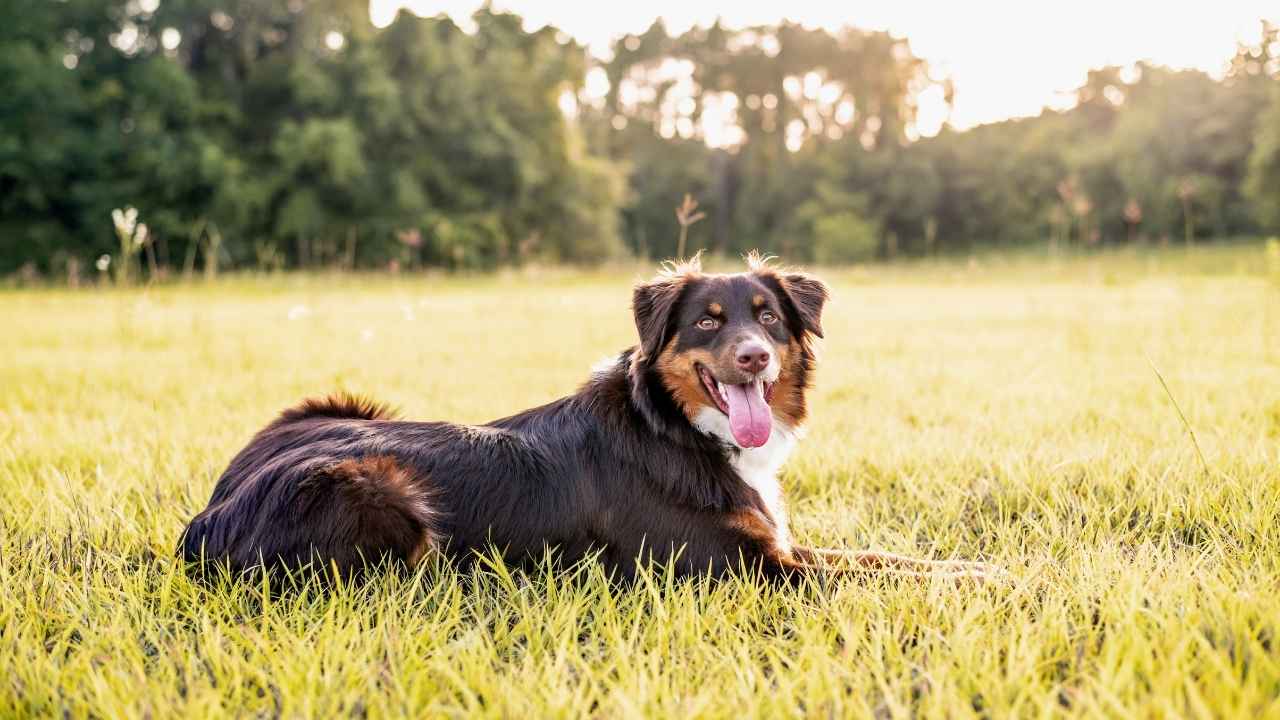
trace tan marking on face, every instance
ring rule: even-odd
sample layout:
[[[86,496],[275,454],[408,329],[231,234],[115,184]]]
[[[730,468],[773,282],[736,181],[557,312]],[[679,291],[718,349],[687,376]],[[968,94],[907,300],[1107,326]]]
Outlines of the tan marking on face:
[[[752,299],[752,304],[754,308],[759,308],[765,304],[765,297],[761,294],[755,294]]]
[[[773,391],[771,410],[775,417],[793,427],[797,427],[802,424],[807,414],[805,399],[805,387],[801,377],[803,357],[800,345],[793,339],[784,347],[775,346],[779,353],[780,372]]]
[[[723,314],[723,308],[719,303],[713,302],[708,305],[708,314],[715,316],[719,316]]]
[[[714,367],[715,361],[710,353],[702,349],[691,349],[677,352],[678,333],[668,344],[659,357],[656,366],[660,379],[691,423],[703,407],[715,407],[704,389],[695,364],[700,363],[707,368]]]

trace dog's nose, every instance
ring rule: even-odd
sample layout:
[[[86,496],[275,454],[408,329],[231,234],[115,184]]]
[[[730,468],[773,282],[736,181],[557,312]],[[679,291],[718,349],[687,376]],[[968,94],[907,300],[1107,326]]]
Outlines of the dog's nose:
[[[736,355],[736,363],[740,370],[753,374],[761,372],[768,366],[770,359],[770,354],[767,349],[757,342],[751,341],[744,343],[738,347]]]

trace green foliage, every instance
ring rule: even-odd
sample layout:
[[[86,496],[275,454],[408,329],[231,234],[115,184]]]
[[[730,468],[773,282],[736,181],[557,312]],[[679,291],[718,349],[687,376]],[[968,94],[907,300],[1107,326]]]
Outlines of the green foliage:
[[[623,208],[625,233],[633,250],[658,256],[669,254],[670,208],[689,190],[712,211],[702,233],[707,248],[730,253],[758,246],[794,259],[916,255],[988,245],[1058,244],[1091,247],[1102,244],[1255,234],[1276,194],[1270,138],[1280,122],[1260,117],[1280,75],[1276,25],[1264,23],[1257,43],[1239,46],[1226,78],[1141,64],[1125,70],[1112,66],[1091,71],[1069,110],[957,132],[945,127],[937,137],[912,140],[915,94],[932,82],[907,43],[877,32],[805,30],[789,25],[728,30],[718,25],[671,37],[659,23],[642,35],[619,38],[604,69],[613,84],[601,107],[589,116],[589,137],[601,152],[629,165],[631,192]],[[710,106],[722,107],[728,97],[742,135],[727,151],[708,148],[701,141],[711,138],[698,120]],[[832,192],[858,200],[849,208],[831,199]],[[1252,151],[1255,181],[1244,191]],[[687,74],[672,73],[676,61],[690,63]],[[691,93],[692,103],[681,103],[681,92]]]
[[[875,258],[880,249],[881,228],[876,220],[870,218],[866,196],[845,192],[838,183],[825,181],[817,184],[813,197],[802,204],[796,212],[798,224],[791,232],[798,235],[812,238],[811,260],[824,264],[843,264],[868,261]]]
[[[1259,122],[1259,131],[1254,149],[1249,160],[1249,172],[1245,190],[1252,202],[1258,220],[1271,230],[1280,232],[1280,85],[1273,89],[1270,106]]]
[[[124,0],[79,0],[57,3],[18,0],[0,11],[0,272],[32,259],[49,271],[70,255],[93,257],[112,248],[110,209],[132,204],[148,219],[158,248],[169,258],[200,257],[207,266],[220,254],[237,263],[252,264],[269,245],[294,265],[343,264],[381,265],[402,255],[401,233],[425,235],[420,260],[451,266],[482,268],[536,258],[594,263],[618,255],[615,214],[621,197],[617,171],[601,158],[587,153],[576,126],[561,113],[558,100],[583,82],[584,49],[558,40],[554,30],[525,33],[517,17],[481,9],[475,34],[464,33],[448,19],[402,16],[380,32],[369,25],[367,4],[358,0],[227,2],[220,0],[166,0],[152,13]]]
[[[366,0],[166,0],[150,11],[134,0],[13,0],[0,6],[0,274],[30,264],[47,272],[68,272],[116,249],[111,209],[136,206],[149,225],[148,269],[260,265],[384,267],[389,263],[480,269],[531,261],[598,263],[627,254],[665,258],[675,252],[678,232],[672,211],[688,192],[707,215],[688,235],[689,249],[729,255],[757,248],[792,259],[836,262],[1040,243],[1078,246],[1249,235],[1280,226],[1280,112],[1277,26],[1264,23],[1258,42],[1239,46],[1224,78],[1145,65],[1091,70],[1071,109],[922,139],[915,136],[920,92],[938,84],[906,40],[878,31],[808,29],[791,23],[729,30],[718,24],[673,35],[661,24],[617,40],[608,60],[596,61],[552,27],[526,32],[519,17],[486,7],[474,14],[475,32],[464,32],[449,19],[401,15],[383,30],[371,27]],[[608,79],[604,95],[585,93],[589,71]]]
[[[813,259],[817,262],[827,264],[844,264],[873,259],[879,246],[879,231],[875,223],[854,212],[846,210],[823,214],[815,219],[813,227]]]

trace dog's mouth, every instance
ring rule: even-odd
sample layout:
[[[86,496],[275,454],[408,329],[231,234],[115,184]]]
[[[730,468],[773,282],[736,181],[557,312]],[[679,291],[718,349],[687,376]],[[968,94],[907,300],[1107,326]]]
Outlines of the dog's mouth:
[[[717,408],[728,417],[731,431],[738,444],[745,448],[761,447],[768,441],[772,427],[772,418],[769,405],[772,401],[775,383],[767,382],[759,378],[742,384],[728,384],[718,381],[706,367],[698,364],[696,368],[704,388]]]

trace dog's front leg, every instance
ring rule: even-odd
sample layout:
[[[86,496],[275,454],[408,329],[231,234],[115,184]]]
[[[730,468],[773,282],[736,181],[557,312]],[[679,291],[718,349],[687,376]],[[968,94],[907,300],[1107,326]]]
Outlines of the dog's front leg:
[[[1005,574],[1002,569],[989,563],[970,561],[941,561],[921,559],[897,554],[877,551],[858,551],[818,548],[795,548],[792,553],[800,564],[850,572],[877,573],[910,576],[929,576],[938,575],[957,578],[970,577],[984,579],[996,578]]]
[[[865,567],[857,565],[828,563],[818,559],[814,562],[808,562],[798,557],[779,558],[766,566],[771,577],[794,586],[799,586],[807,579],[815,579],[827,581],[848,578],[863,580],[873,577],[888,577],[918,580],[924,580],[937,578],[955,581],[982,581],[987,576],[968,572],[920,571],[887,567]]]

